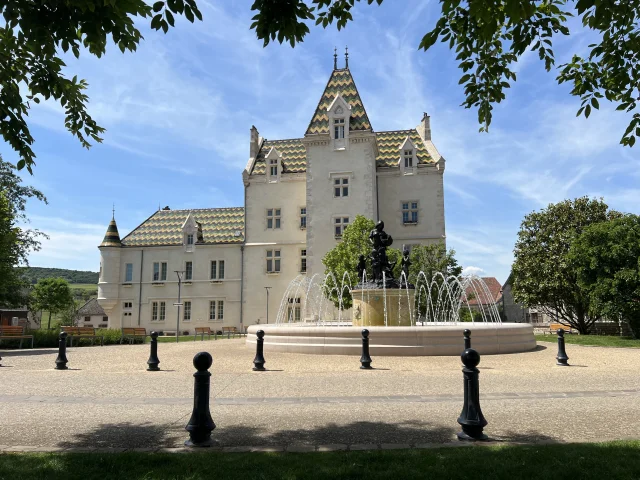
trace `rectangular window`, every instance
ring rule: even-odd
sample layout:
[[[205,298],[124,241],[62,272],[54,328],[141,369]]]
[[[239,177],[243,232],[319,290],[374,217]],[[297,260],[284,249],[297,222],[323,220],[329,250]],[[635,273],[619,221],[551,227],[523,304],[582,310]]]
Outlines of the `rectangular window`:
[[[413,151],[411,150],[404,150],[404,167],[407,168],[413,168]]]
[[[184,301],[184,307],[183,320],[186,321],[190,321],[191,319],[191,301]]]
[[[298,298],[288,298],[288,302],[287,321],[292,322],[300,322],[301,318],[301,300],[298,296]]]
[[[158,319],[158,302],[152,302],[152,316],[151,321],[157,321]]]
[[[84,322],[89,322],[91,321],[91,317],[89,316],[85,316],[84,318]]]
[[[344,232],[349,223],[349,217],[335,217],[334,220],[334,234],[336,238],[340,238]]]
[[[300,269],[301,273],[306,273],[307,269],[307,259],[306,257],[307,253],[306,249],[302,249],[301,252],[301,267]]]
[[[193,234],[188,234],[186,240],[186,244],[189,245],[193,245],[194,241],[194,237]]]
[[[334,126],[334,138],[337,139],[344,139],[345,137],[345,119],[343,118],[337,118],[333,120]]]
[[[131,309],[132,307],[132,302],[124,302],[123,305],[123,309]]]
[[[266,261],[267,273],[279,273],[281,265],[281,260],[280,256],[281,252],[280,250],[266,250]]]
[[[281,229],[281,209],[267,209],[267,229]]]
[[[225,275],[225,260],[211,260],[210,277],[211,280],[220,280],[224,279]]]
[[[214,301],[210,301],[210,305],[209,320],[211,321],[215,321],[216,319],[216,301],[212,300]]]
[[[304,229],[307,225],[307,211],[306,207],[301,207],[300,210],[300,228]]]
[[[132,282],[133,266],[133,264],[131,263],[127,263],[125,267],[125,283],[128,283]]]
[[[217,320],[220,321],[224,320],[224,301],[218,299]]]
[[[160,306],[159,321],[164,321],[166,317],[166,304],[163,300],[161,303],[160,301]]]
[[[102,321],[104,322],[108,322],[108,316],[103,316]]]
[[[187,261],[189,262],[185,262],[185,280],[192,280],[193,278],[193,266],[191,261]]]
[[[153,281],[166,281],[167,277],[167,262],[154,262],[153,267]]]
[[[342,177],[340,178],[334,178],[334,197],[348,197],[349,193],[349,177]]]
[[[411,202],[402,202],[402,219],[404,224],[414,224],[418,223],[418,202],[409,201]]]
[[[276,159],[270,159],[270,176],[273,177],[277,177],[278,171],[278,160]]]

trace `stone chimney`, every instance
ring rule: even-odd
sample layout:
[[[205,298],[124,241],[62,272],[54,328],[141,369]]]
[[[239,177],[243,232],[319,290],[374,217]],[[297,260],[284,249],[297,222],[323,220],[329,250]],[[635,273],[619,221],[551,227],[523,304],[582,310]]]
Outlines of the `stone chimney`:
[[[252,126],[250,132],[250,157],[255,158],[258,153],[260,145],[259,137],[259,133],[255,126]]]
[[[430,116],[425,112],[424,112],[422,120],[420,124],[416,128],[419,134],[423,141],[431,140],[431,135]]]

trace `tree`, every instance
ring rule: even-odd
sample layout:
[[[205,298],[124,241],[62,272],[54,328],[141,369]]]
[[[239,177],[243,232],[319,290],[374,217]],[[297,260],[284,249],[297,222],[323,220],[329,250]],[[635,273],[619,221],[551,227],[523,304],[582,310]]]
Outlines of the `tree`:
[[[48,310],[49,314],[48,319],[48,324],[47,328],[51,329],[51,320],[52,314],[56,314],[65,310],[73,303],[73,300],[69,286],[66,280],[59,278],[51,278],[47,279],[40,279],[32,291],[32,301],[35,310]]]
[[[557,316],[560,322],[577,330],[582,334],[587,334],[599,316],[593,309],[588,293],[578,284],[577,277],[578,273],[568,256],[571,246],[575,240],[588,226],[620,216],[619,212],[610,211],[603,201],[582,197],[574,200],[569,200],[549,205],[546,209],[526,215],[521,225],[514,251],[515,259],[513,266],[513,292],[515,300],[528,306],[538,306],[551,317]]]
[[[91,141],[102,142],[100,135],[106,130],[97,124],[87,112],[88,97],[84,92],[88,86],[87,82],[74,76],[71,80],[61,70],[65,65],[60,52],[71,52],[78,59],[82,50],[100,58],[106,51],[109,37],[122,52],[135,50],[143,37],[133,22],[139,18],[150,19],[151,29],[166,31],[175,24],[174,14],[183,15],[193,24],[195,17],[202,21],[202,16],[194,0],[179,0],[155,1],[152,6],[141,0],[66,0],[0,0],[0,10],[6,23],[0,30],[0,88],[0,131],[3,137],[20,156],[18,169],[26,168],[32,173],[35,155],[31,147],[34,141],[26,121],[31,102],[38,103],[43,99],[52,98],[65,108],[65,127],[88,149]],[[21,86],[26,86],[28,93],[23,97]]]
[[[341,241],[331,250],[325,256],[322,261],[326,268],[324,273],[327,275],[325,296],[334,302],[334,306],[347,309],[352,307],[352,297],[347,288],[352,289],[359,283],[357,268],[359,256],[363,255],[368,259],[371,252],[371,244],[369,240],[370,232],[375,228],[375,222],[361,215],[357,215],[354,220],[344,231]],[[390,262],[397,262],[394,272],[395,276],[399,270],[399,259],[402,255],[397,249],[389,248],[386,252]],[[371,268],[370,261],[367,261],[367,279],[373,278]],[[340,290],[342,290],[342,300],[340,300]]]
[[[519,58],[527,51],[536,51],[548,72],[556,65],[552,42],[559,36],[569,36],[568,22],[570,17],[581,17],[583,29],[592,31],[600,39],[589,45],[586,57],[576,54],[558,67],[557,83],[572,83],[571,94],[581,98],[581,106],[576,114],[588,117],[593,109],[598,109],[600,99],[604,98],[617,105],[617,109],[634,113],[620,143],[632,147],[640,133],[640,114],[637,110],[640,100],[640,5],[637,1],[565,0],[441,0],[441,14],[433,29],[424,35],[418,47],[427,51],[438,41],[448,43],[450,49],[456,52],[462,74],[459,83],[463,85],[466,98],[462,105],[468,108],[477,108],[481,131],[487,131],[491,122],[493,106],[506,98],[505,92],[516,79],[515,66]],[[306,23],[311,20],[325,28],[335,22],[339,31],[354,19],[350,10],[361,0],[255,0],[251,10],[258,11],[251,26],[265,46],[272,40],[287,41],[293,46],[298,42],[302,42],[309,29]],[[367,4],[382,4],[383,0],[366,0]]]
[[[452,275],[458,277],[462,272],[462,268],[455,258],[455,250],[451,249],[447,251],[444,243],[437,243],[426,245],[416,245],[412,247],[410,255],[411,264],[409,272],[409,281],[415,285],[417,308],[420,317],[426,317],[428,297],[420,292],[430,292],[430,305],[437,305],[440,296],[439,291],[447,277]],[[440,311],[444,317],[449,313],[452,306],[450,303],[442,303]]]
[[[45,197],[37,189],[21,185],[21,180],[14,172],[14,167],[0,158],[0,305],[11,307],[25,306],[27,298],[26,291],[27,285],[16,266],[28,264],[28,252],[40,250],[39,238],[44,236],[41,232],[20,227],[18,223],[29,223],[25,211],[26,203],[29,198],[35,198],[46,202]]]
[[[594,308],[607,318],[627,321],[635,337],[640,337],[640,216],[630,214],[587,227],[572,244],[569,257],[575,266],[579,285],[587,293]]]

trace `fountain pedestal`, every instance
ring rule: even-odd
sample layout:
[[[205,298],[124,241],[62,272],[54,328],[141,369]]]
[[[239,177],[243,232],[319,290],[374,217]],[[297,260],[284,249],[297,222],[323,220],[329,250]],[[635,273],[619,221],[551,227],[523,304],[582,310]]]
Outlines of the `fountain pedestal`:
[[[353,326],[412,326],[411,320],[413,313],[415,292],[412,288],[408,290],[404,289],[388,288],[386,290],[374,288],[375,289],[352,290],[353,305],[352,312],[352,320]],[[387,323],[385,325],[385,306],[386,312]]]

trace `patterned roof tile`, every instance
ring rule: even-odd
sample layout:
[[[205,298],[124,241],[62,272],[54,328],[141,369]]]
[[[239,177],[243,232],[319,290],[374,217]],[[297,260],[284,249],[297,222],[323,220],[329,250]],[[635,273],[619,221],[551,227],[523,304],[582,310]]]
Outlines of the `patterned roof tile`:
[[[182,225],[190,212],[194,219],[202,225],[204,244],[235,243],[242,243],[244,239],[244,207],[239,207],[226,208],[197,209],[189,210],[160,210],[156,212],[144,222],[122,239],[122,246],[159,246],[182,245],[183,239]],[[241,232],[237,237],[236,232]]]
[[[288,140],[265,141],[260,149],[253,168],[252,174],[262,175],[266,173],[266,166],[265,159],[272,147],[282,154],[283,173],[301,173],[306,171],[306,150],[300,139],[290,139]]]
[[[116,222],[113,217],[110,222],[106,233],[100,246],[101,247],[117,247],[121,246],[121,242],[118,231]]]
[[[376,132],[376,136],[379,152],[376,158],[376,167],[396,167],[399,165],[400,153],[399,149],[408,135],[416,147],[418,160],[417,165],[434,163],[434,159],[429,154],[425,147],[423,142],[416,129],[406,130],[380,132]]]
[[[341,94],[345,101],[351,106],[350,131],[357,131],[372,130],[368,117],[352,76],[348,69],[340,69],[333,71],[306,132],[306,135],[323,134],[329,133],[329,123],[327,113],[327,109],[331,104],[338,94]]]

